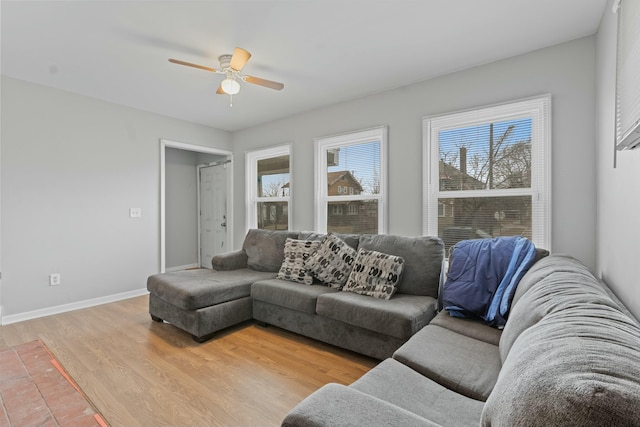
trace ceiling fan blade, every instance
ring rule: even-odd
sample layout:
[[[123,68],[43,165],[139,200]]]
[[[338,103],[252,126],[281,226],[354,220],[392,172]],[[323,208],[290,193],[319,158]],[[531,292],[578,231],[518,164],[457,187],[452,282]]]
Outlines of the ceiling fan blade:
[[[169,61],[170,62],[175,64],[187,66],[211,72],[218,73],[219,71],[213,68],[207,67],[200,65],[187,62],[171,58]]]
[[[229,65],[233,70],[237,71],[241,71],[251,57],[250,53],[244,49],[236,47],[233,54]]]
[[[222,85],[220,85],[217,90],[216,93],[219,94],[225,95],[227,93],[222,89]]]
[[[242,79],[248,83],[254,84],[273,89],[277,90],[281,90],[284,88],[284,84],[256,77],[250,76],[244,76]]]

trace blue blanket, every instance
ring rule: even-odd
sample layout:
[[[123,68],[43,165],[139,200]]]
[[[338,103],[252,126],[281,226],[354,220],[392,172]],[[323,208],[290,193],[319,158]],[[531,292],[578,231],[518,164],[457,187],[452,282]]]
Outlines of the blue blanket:
[[[503,327],[506,322],[511,302],[519,281],[533,263],[535,256],[535,246],[528,239],[518,236],[460,241],[456,244],[451,255],[448,276],[442,291],[442,305],[452,316],[474,318],[496,327]]]

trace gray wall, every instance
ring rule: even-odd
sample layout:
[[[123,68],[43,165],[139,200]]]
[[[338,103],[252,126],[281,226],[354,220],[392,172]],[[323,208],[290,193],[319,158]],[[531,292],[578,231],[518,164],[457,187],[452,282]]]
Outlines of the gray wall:
[[[597,36],[597,165],[598,180],[597,191],[597,203],[598,269],[603,279],[627,306],[636,318],[640,319],[640,258],[638,254],[638,242],[640,242],[640,201],[640,148],[632,151],[617,152],[617,167],[613,169],[614,147],[615,58],[616,46],[616,17],[611,11],[612,1],[605,10]]]
[[[160,138],[222,149],[231,151],[231,137],[229,133],[9,78],[2,76],[2,85],[2,156],[1,161],[2,227],[2,317],[146,288],[146,277],[159,271],[159,238]],[[48,286],[48,273],[61,273],[63,283],[57,287]],[[130,207],[142,208],[142,218],[130,219],[127,214]]]
[[[399,89],[305,113],[234,133],[233,138],[235,165],[234,169],[236,193],[234,211],[236,226],[234,240],[237,247],[241,245],[246,231],[245,224],[244,196],[245,176],[244,153],[248,150],[292,142],[292,179],[294,183],[292,198],[292,228],[299,230],[313,228],[314,191],[314,149],[313,138],[386,124],[389,128],[389,233],[404,235],[422,234],[422,145],[421,118],[425,116],[483,106],[548,93],[552,95],[552,154],[553,158],[552,251],[572,254],[594,269],[596,256],[595,226],[596,222],[595,175],[595,37],[591,36],[530,53],[436,78]]]
[[[165,203],[165,226],[166,268],[196,264],[198,260],[197,245],[198,238],[197,233],[197,182],[196,175],[197,153],[168,147],[165,152],[165,192],[166,196]]]
[[[217,161],[227,157],[167,147],[165,153],[165,216],[165,230],[166,268],[189,266],[198,262],[198,223],[197,200],[197,165]]]
[[[408,235],[422,234],[422,117],[548,93],[552,94],[553,211],[552,250],[572,254],[594,269],[597,260],[602,275],[637,316],[640,310],[637,281],[640,272],[631,242],[639,241],[640,229],[633,214],[640,208],[638,197],[640,150],[620,155],[618,169],[612,169],[612,61],[612,21],[606,14],[597,39],[598,130],[596,134],[596,37],[592,36],[364,98],[304,113],[238,132],[229,133],[16,80],[2,77],[2,156],[1,160],[2,212],[2,316],[143,289],[147,276],[159,270],[159,138],[234,151],[234,197],[235,247],[240,247],[245,236],[244,181],[244,155],[245,151],[292,142],[292,177],[295,182],[291,211],[294,229],[313,229],[313,138],[385,124],[389,126],[389,233]],[[62,273],[62,286],[49,288],[47,275],[53,272]],[[128,219],[129,207],[142,207],[142,219]],[[598,239],[596,244],[596,209],[598,214]]]

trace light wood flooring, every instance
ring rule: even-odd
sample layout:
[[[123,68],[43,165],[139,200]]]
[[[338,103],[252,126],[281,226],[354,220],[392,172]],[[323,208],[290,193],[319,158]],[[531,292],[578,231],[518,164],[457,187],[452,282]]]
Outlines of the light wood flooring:
[[[153,323],[148,313],[148,296],[142,296],[118,302],[13,324],[0,327],[0,350],[39,338],[47,345],[111,426],[279,426],[286,414],[299,402],[324,384],[331,382],[349,384],[377,364],[376,360],[331,346],[273,327],[264,328],[249,322],[225,330],[203,344],[198,344],[186,333],[166,323]]]

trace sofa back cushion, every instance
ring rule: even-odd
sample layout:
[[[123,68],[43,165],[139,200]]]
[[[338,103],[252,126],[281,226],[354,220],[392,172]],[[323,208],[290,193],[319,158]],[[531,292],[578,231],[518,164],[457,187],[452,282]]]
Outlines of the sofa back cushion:
[[[485,405],[482,416],[482,426],[559,426],[564,425],[601,426],[608,425],[623,426],[640,425],[640,329],[635,322],[616,308],[598,303],[585,302],[553,311],[521,333],[515,341],[504,363],[495,386]]]
[[[558,254],[553,255],[544,257],[536,261],[522,278],[519,283],[512,300],[512,308],[516,305],[518,301],[529,289],[548,276],[561,272],[565,272],[573,274],[577,277],[581,276],[586,277],[594,277],[589,269],[576,259],[566,255]]]
[[[373,235],[367,234],[360,237],[359,248],[402,257],[405,261],[401,280],[397,286],[397,293],[428,296],[437,298],[441,271],[444,257],[444,246],[442,240],[436,237],[427,236],[413,237],[407,237],[395,235]]]
[[[500,354],[504,363],[515,341],[522,332],[537,323],[547,315],[554,312],[585,303],[607,305],[617,308],[617,304],[610,298],[600,283],[582,263],[570,257],[559,255],[552,255],[536,263],[523,278],[518,286],[508,321],[505,326],[500,339]]]
[[[553,254],[535,264],[520,283],[516,302],[500,339],[500,353],[503,363],[497,382],[485,406],[482,417],[482,425],[523,425],[534,426],[567,425],[640,425],[640,327],[608,293],[603,286],[582,263],[572,258]]]
[[[287,238],[292,238],[296,239],[299,232],[265,230],[259,229],[250,229],[245,238],[243,245],[243,249],[247,255],[247,264],[248,268],[258,271],[277,272],[280,270],[284,257],[284,246]]]
[[[359,247],[359,242],[362,235],[360,234],[354,234],[334,233],[330,233],[337,237],[351,247],[357,251]]]

